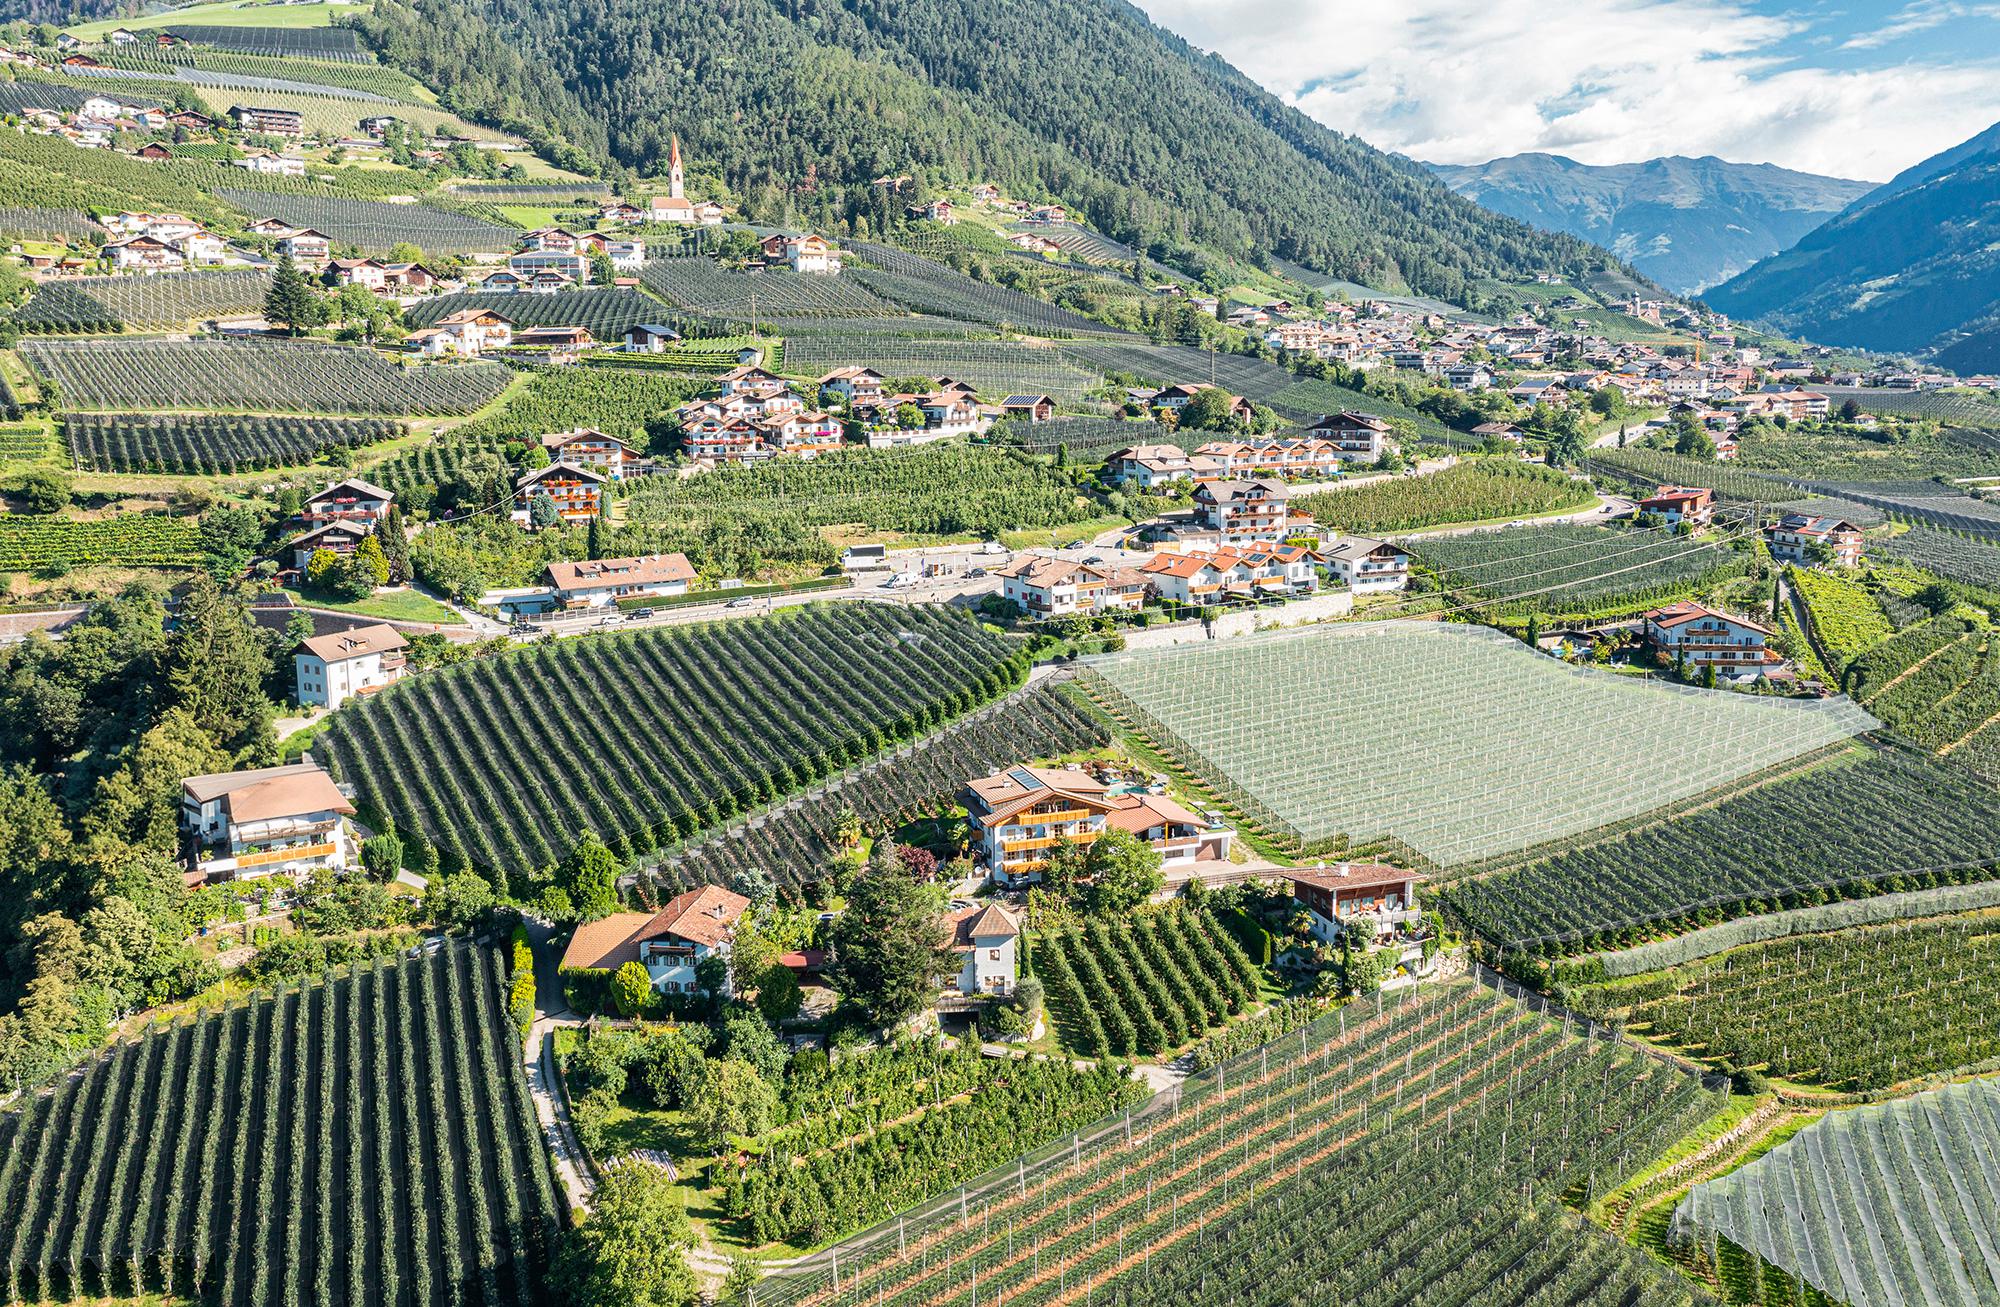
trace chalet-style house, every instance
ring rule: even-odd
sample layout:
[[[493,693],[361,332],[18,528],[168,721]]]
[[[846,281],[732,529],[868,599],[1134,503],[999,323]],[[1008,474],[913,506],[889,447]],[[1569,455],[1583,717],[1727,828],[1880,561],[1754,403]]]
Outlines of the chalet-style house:
[[[1764,528],[1767,545],[1774,559],[1802,566],[1813,566],[1815,547],[1822,547],[1830,553],[1830,564],[1840,567],[1857,566],[1862,556],[1863,536],[1861,528],[1845,520],[1826,516],[1793,512],[1786,514],[1780,521]]]
[[[490,350],[510,347],[514,341],[514,327],[511,319],[491,309],[468,308],[450,312],[437,319],[431,326],[410,333],[406,342],[425,356],[476,357]]]
[[[744,366],[732,370],[719,378],[721,393],[687,402],[675,410],[683,451],[691,459],[712,464],[761,462],[785,453],[808,457],[840,447],[843,440],[841,422],[822,411],[807,409],[805,399],[764,369]]]
[[[1152,407],[1177,414],[1201,392],[1217,388],[1207,383],[1183,383],[1168,386],[1154,393],[1150,401]],[[1254,408],[1248,400],[1239,396],[1230,396],[1230,414],[1233,419],[1247,424],[1254,419]]]
[[[400,679],[406,670],[407,642],[402,634],[389,624],[378,624],[303,640],[295,656],[295,697],[299,705],[335,709],[352,697],[371,694]]]
[[[547,495],[564,525],[582,524],[600,515],[603,486],[608,480],[603,473],[561,460],[523,474],[515,483],[514,505],[510,517],[517,525],[533,527],[533,504],[538,496]]]
[[[691,995],[700,991],[696,968],[706,957],[728,957],[737,924],[749,906],[749,899],[712,884],[677,896],[655,913],[635,912],[618,913],[578,927],[562,958],[560,969],[614,973],[627,962],[638,962],[646,969],[656,992]]]
[[[320,265],[330,258],[331,240],[324,234],[312,228],[289,230],[274,240],[274,248],[278,254],[289,257],[298,263]]]
[[[1012,914],[997,904],[973,905],[950,912],[946,921],[952,951],[962,960],[955,984],[961,996],[1012,994],[1018,977],[1018,941],[1022,930]]]
[[[306,877],[320,871],[342,871],[351,864],[352,846],[346,819],[356,811],[322,768],[312,762],[292,765],[190,777],[183,781],[181,823],[190,845],[188,883],[280,875]]]
[[[1106,784],[1081,768],[1040,768],[1023,766],[967,783],[966,806],[975,831],[976,857],[996,884],[1013,887],[1039,880],[1050,849],[1062,838],[1080,846],[1092,843],[1108,829],[1125,829],[1154,848],[1168,865],[1227,860],[1233,832],[1191,813],[1165,796],[1143,792],[1112,794]]]
[[[1289,510],[1291,492],[1280,482],[1268,479],[1215,481],[1199,485],[1194,494],[1195,519],[1202,529],[1216,534],[1224,546],[1285,539],[1294,520]]]
[[[1378,461],[1393,445],[1394,428],[1384,419],[1364,413],[1345,411],[1321,417],[1307,428],[1307,435],[1314,440],[1325,441],[1337,450],[1340,458],[1348,461],[1372,463]]]
[[[1146,577],[1128,568],[1088,565],[1046,556],[1023,554],[993,573],[1002,579],[1002,596],[1018,604],[1032,618],[1043,619],[1080,614],[1092,615],[1139,610],[1148,591]]]
[[[1139,568],[1152,594],[1165,601],[1182,605],[1213,606],[1229,598],[1248,599],[1307,595],[1317,590],[1318,576],[1315,567],[1319,555],[1299,546],[1258,544],[1211,551],[1190,550],[1185,552],[1157,554]]]
[[[1207,441],[1196,449],[1195,457],[1207,461],[1224,477],[1273,476],[1294,479],[1338,477],[1356,457],[1332,441],[1315,438],[1286,438],[1250,437],[1242,440]]]
[[[548,564],[546,574],[558,608],[571,611],[611,606],[621,599],[685,595],[698,573],[683,553],[635,557],[555,562]]]
[[[524,349],[545,349],[561,354],[572,354],[578,351],[596,348],[598,342],[588,328],[578,325],[565,325],[549,324],[521,328],[513,336],[512,345]]]
[[[1419,920],[1421,915],[1417,894],[1419,879],[1417,873],[1384,864],[1344,862],[1318,869],[1295,869],[1291,874],[1294,900],[1308,912],[1314,937],[1328,944],[1336,943],[1349,931],[1357,932],[1363,941],[1371,944],[1389,939],[1398,927]]]
[[[613,481],[622,481],[628,467],[640,460],[640,455],[624,442],[593,428],[579,428],[573,430],[543,434],[539,442],[553,461],[563,461],[597,470]]]
[[[394,493],[354,476],[334,483],[305,499],[298,514],[304,523],[315,526],[333,522],[351,522],[371,531],[386,515],[394,499]]]
[[[767,264],[784,264],[797,272],[811,274],[838,274],[842,268],[842,254],[820,235],[807,234],[775,234],[764,238],[761,243],[762,257]]]
[[[1661,518],[1668,526],[1678,526],[1684,521],[1697,528],[1708,525],[1712,519],[1714,510],[1713,491],[1703,487],[1683,487],[1662,485],[1651,495],[1640,500],[1637,507],[1640,514],[1652,514]]]
[[[180,251],[165,241],[141,235],[107,243],[103,249],[103,256],[110,261],[114,269],[121,272],[146,272],[178,269],[185,266],[186,260]]]
[[[267,175],[301,177],[306,176],[306,161],[301,157],[279,154],[264,150],[252,150],[229,162],[233,165],[256,175]]]
[[[359,285],[379,293],[424,292],[435,288],[438,278],[421,263],[390,263],[374,258],[332,259],[328,267],[339,285]]]
[[[1410,555],[1399,547],[1384,541],[1358,536],[1345,536],[1321,547],[1319,552],[1329,570],[1355,594],[1402,590],[1408,586]]]
[[[623,350],[629,353],[663,353],[682,339],[682,334],[670,327],[658,324],[646,323],[632,325],[626,329],[623,336]]]
[[[842,402],[851,404],[879,399],[883,392],[884,376],[874,369],[860,366],[848,366],[832,370],[818,379],[817,388],[820,392],[831,392],[839,396]]]
[[[314,553],[323,550],[342,556],[351,555],[362,540],[372,534],[372,524],[346,520],[333,520],[307,531],[293,540],[289,546],[293,554],[293,566],[302,573],[306,570]]]
[[[1106,479],[1121,485],[1132,485],[1150,491],[1175,482],[1198,480],[1197,460],[1177,446],[1165,444],[1142,444],[1115,451],[1105,462]],[[1210,458],[1203,456],[1203,466],[1224,470]]]
[[[1681,662],[1694,671],[1712,666],[1719,675],[1737,678],[1756,675],[1781,660],[1766,647],[1772,630],[1753,621],[1721,613],[1694,602],[1683,602],[1651,611],[1644,618],[1644,636],[1662,663]]]

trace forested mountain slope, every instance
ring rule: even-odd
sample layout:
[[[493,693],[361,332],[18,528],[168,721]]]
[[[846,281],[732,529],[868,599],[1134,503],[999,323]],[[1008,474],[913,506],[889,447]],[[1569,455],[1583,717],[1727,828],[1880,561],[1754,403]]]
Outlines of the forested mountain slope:
[[[1766,164],[1740,164],[1712,157],[1668,157],[1611,166],[1589,166],[1559,155],[1529,153],[1472,165],[1433,165],[1433,170],[1455,191],[1496,212],[1540,228],[1582,237],[1605,247],[1670,290],[1692,295],[1789,246],[1872,189],[1871,183],[1798,172]]]
[[[1018,197],[1062,199],[1107,233],[1142,246],[1188,242],[1282,257],[1368,284],[1461,299],[1473,278],[1582,270],[1608,257],[1574,238],[1538,232],[1458,198],[1422,168],[1312,122],[1221,61],[1154,26],[1126,0],[589,0],[555,8],[525,0],[381,0],[365,27],[393,61],[426,79],[459,112],[490,117],[535,136],[565,139],[637,170],[656,168],[677,132],[696,170],[715,169],[760,220],[822,221],[883,212],[892,201],[866,184],[876,176],[912,173],[919,183],[991,180]]]
[[[1890,351],[1942,350],[1949,364],[1976,371],[2000,364],[1994,331],[1979,325],[2000,310],[2000,141],[1992,131],[1973,140],[1984,148],[1955,147],[1884,186],[1887,196],[1869,195],[1786,251],[1765,260],[1707,295],[1715,308],[1740,317],[1757,318],[1818,341]]]

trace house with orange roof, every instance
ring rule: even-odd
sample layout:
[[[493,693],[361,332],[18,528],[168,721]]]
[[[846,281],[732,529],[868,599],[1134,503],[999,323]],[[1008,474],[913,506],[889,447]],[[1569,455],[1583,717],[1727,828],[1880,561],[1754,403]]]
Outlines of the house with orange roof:
[[[1371,943],[1386,940],[1400,927],[1421,919],[1417,890],[1421,878],[1413,871],[1384,864],[1343,862],[1329,866],[1292,871],[1293,898],[1310,914],[1312,934],[1323,942],[1335,943],[1352,930]]]
[[[1674,604],[1648,612],[1644,618],[1644,636],[1662,662],[1679,661],[1694,669],[1713,667],[1719,675],[1735,677],[1754,676],[1783,660],[1766,646],[1772,634],[1771,629],[1748,619],[1732,616],[1691,601]]]
[[[1000,905],[975,904],[952,911],[946,918],[950,949],[961,959],[961,969],[956,979],[956,987],[963,996],[1012,994],[1018,977],[1018,945],[1021,929],[1013,915]]]
[[[1137,791],[1112,792],[1111,787],[1080,766],[1050,767],[1021,766],[967,783],[965,802],[975,834],[976,858],[997,885],[1014,887],[1039,881],[1050,849],[1063,840],[1083,847],[1095,842],[1108,829],[1126,830],[1156,850],[1168,864],[1227,859],[1233,832],[1191,812],[1163,795]]]
[[[646,970],[656,992],[689,995],[703,992],[696,970],[708,957],[728,958],[738,924],[751,903],[746,897],[710,884],[675,897],[656,912],[621,912],[578,926],[561,960],[560,971],[614,973],[627,962],[639,962]],[[725,974],[721,992],[730,992]]]
[[[1030,617],[1041,619],[1072,615],[1138,611],[1149,589],[1145,576],[1129,568],[1089,565],[1041,555],[1023,554],[993,573],[1002,580],[1002,596],[1020,605]]]
[[[261,878],[268,875],[309,876],[320,871],[343,871],[350,865],[353,848],[346,820],[356,809],[323,769],[312,762],[190,777],[182,785],[181,825],[190,846],[186,879],[191,885],[213,880]]]
[[[1714,508],[1712,490],[1702,487],[1687,487],[1662,485],[1651,495],[1639,500],[1638,509],[1641,514],[1656,514],[1672,527],[1687,522],[1696,527],[1706,526],[1712,519]]]

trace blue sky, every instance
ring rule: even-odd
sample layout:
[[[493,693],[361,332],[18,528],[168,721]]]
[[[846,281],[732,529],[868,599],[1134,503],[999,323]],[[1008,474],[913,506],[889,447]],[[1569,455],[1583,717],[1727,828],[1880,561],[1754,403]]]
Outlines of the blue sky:
[[[1205,49],[1213,49],[1314,118],[1380,146],[1430,161],[1464,163],[1527,151],[1546,151],[1601,165],[1671,154],[1705,155],[1878,181],[2000,120],[2000,0],[1882,0],[1834,5],[1760,0],[1135,0],[1158,22]]]

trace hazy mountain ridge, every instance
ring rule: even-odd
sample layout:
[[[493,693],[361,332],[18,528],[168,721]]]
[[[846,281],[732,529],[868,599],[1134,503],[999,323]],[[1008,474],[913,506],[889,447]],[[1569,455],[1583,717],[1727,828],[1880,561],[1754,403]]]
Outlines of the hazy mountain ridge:
[[[1453,190],[1495,211],[1542,229],[1578,236],[1603,246],[1668,289],[1691,295],[1725,280],[1791,244],[1872,190],[1873,184],[1794,171],[1767,164],[1740,164],[1717,159],[1674,156],[1611,166],[1582,164],[1561,155],[1526,153],[1474,165],[1429,165]]]

